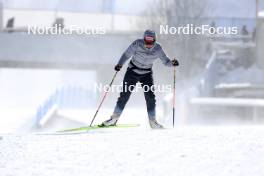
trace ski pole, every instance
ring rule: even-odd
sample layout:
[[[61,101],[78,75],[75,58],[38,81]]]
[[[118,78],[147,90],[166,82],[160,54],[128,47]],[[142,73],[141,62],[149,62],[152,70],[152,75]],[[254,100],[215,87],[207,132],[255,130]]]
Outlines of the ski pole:
[[[109,90],[111,87],[115,79],[118,72],[119,71],[116,71],[109,86],[104,94],[104,95],[96,111],[92,120],[90,124],[90,128],[91,127],[100,109],[109,91]]]
[[[174,129],[175,115],[175,108],[176,94],[175,89],[176,91],[176,68],[174,65],[174,69],[173,73],[174,71],[173,75],[174,79],[173,86],[173,127]]]

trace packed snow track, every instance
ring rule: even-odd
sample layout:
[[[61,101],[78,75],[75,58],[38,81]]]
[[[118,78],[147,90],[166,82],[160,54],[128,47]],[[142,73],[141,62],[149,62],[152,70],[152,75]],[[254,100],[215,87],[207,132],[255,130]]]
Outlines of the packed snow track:
[[[44,135],[28,134],[24,135],[2,134],[2,140],[0,140],[0,175],[7,176],[70,176],[74,175],[79,176],[125,175],[142,176],[206,176],[225,176],[229,175],[236,176],[264,176],[264,128],[260,126],[253,126],[233,127],[183,127],[172,129],[161,130],[139,129],[127,129],[123,130],[113,129],[107,129],[80,134],[68,135]]]

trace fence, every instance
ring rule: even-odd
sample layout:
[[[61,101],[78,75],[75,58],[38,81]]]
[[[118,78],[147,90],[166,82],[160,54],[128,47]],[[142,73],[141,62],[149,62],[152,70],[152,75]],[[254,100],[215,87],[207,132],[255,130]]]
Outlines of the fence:
[[[35,117],[37,125],[38,124],[40,124],[43,119],[48,115],[49,116],[52,110],[53,111],[59,109],[85,109],[91,107],[96,98],[96,94],[95,94],[89,89],[85,89],[81,87],[75,87],[69,86],[67,87],[63,87],[59,89],[58,89],[50,96],[47,99],[43,104],[38,107]]]

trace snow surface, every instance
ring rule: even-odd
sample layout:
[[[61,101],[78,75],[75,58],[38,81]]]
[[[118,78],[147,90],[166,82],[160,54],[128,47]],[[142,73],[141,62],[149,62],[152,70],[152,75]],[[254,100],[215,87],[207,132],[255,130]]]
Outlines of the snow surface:
[[[158,130],[151,130],[146,128],[114,129],[103,129],[91,131],[87,133],[76,135],[42,135],[30,134],[24,135],[2,134],[3,138],[0,142],[0,175],[7,176],[55,176],[59,175],[68,176],[76,175],[80,176],[123,175],[148,176],[146,175],[187,176],[224,176],[228,175],[237,176],[263,176],[264,172],[264,129],[262,126],[218,127],[178,127],[174,129]]]

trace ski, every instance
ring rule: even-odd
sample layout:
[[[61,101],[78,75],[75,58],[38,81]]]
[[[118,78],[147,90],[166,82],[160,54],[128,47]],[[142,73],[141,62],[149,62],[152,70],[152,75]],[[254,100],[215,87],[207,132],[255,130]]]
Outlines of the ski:
[[[117,124],[119,125],[111,126],[101,126],[97,125],[91,126],[87,126],[76,128],[67,129],[58,131],[56,132],[60,133],[75,132],[84,132],[92,130],[100,129],[105,128],[129,128],[138,127],[141,125],[137,124]]]

